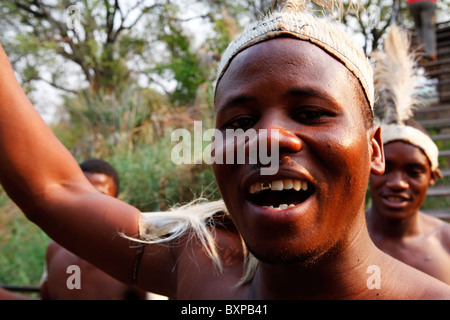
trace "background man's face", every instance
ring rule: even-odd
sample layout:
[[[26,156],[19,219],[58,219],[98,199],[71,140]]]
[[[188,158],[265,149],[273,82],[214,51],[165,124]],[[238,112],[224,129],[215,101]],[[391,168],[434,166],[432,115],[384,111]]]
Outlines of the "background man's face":
[[[398,219],[405,218],[410,216],[419,210],[426,197],[428,187],[435,182],[431,174],[431,167],[428,159],[420,149],[408,143],[398,141],[389,143],[384,146],[386,165],[385,173],[380,176],[371,176],[370,181],[370,193],[373,204],[379,214],[392,219]]]
[[[116,195],[115,183],[113,178],[107,175],[102,173],[98,173],[84,172],[85,175],[92,185],[100,192],[107,195],[115,197]]]
[[[222,131],[229,129],[279,129],[280,164],[278,173],[273,176],[261,176],[259,164],[217,164],[213,166],[221,193],[235,223],[252,253],[261,260],[270,262],[293,261],[311,261],[338,244],[350,230],[356,216],[363,209],[365,192],[370,169],[369,135],[365,127],[356,79],[342,64],[321,49],[307,42],[288,38],[279,38],[260,43],[241,52],[234,58],[218,85],[216,93],[216,128]],[[274,184],[273,181],[283,181],[283,187],[290,190],[276,191],[268,190],[252,193],[253,186]],[[307,183],[307,190],[291,190],[289,181]],[[284,208],[281,204],[289,205],[287,209],[276,210],[269,207]]]

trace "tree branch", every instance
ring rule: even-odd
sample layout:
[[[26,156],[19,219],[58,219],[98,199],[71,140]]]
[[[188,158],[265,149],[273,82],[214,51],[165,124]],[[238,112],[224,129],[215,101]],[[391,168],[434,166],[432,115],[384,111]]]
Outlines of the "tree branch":
[[[39,76],[34,80],[39,80],[44,82],[48,84],[57,89],[70,93],[76,94],[79,92],[76,90],[65,88],[57,84],[52,81],[50,81],[40,76]]]
[[[121,23],[119,27],[114,34],[111,40],[115,42],[122,31],[132,29],[141,19],[142,17],[150,11],[157,7],[161,7],[164,4],[156,3],[148,7],[144,7],[141,11],[141,12],[133,22],[126,26],[125,27],[125,23],[130,13],[138,7],[143,1],[140,1],[124,15],[122,15]]]

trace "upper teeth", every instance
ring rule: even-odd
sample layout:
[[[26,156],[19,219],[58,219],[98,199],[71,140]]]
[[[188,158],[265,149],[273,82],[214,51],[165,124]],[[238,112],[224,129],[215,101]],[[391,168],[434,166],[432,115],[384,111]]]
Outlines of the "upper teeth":
[[[306,181],[297,180],[291,179],[285,179],[283,180],[279,180],[268,182],[259,182],[254,184],[250,186],[249,192],[253,194],[259,192],[263,190],[271,189],[273,191],[277,191],[288,190],[293,189],[297,191],[302,190],[308,190],[308,185]]]
[[[395,196],[388,196],[387,199],[392,202],[400,202],[405,201],[405,199],[401,197]]]

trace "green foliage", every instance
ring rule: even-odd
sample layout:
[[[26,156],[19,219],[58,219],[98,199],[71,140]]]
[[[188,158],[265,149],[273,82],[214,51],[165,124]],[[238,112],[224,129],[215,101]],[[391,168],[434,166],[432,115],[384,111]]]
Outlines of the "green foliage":
[[[163,105],[164,98],[154,90],[142,88],[135,84],[129,83],[124,83],[113,91],[105,90],[96,91],[89,89],[84,90],[74,97],[65,97],[65,108],[70,116],[70,126],[75,129],[82,128],[82,136],[75,146],[70,147],[79,156],[93,155],[99,157],[104,157],[115,149],[126,150],[139,141],[149,142],[157,135],[151,117],[155,115],[157,109],[160,114],[166,111]]]
[[[220,196],[211,167],[204,165],[177,165],[170,161],[172,148],[174,144],[168,135],[152,145],[141,145],[137,146],[130,152],[115,153],[106,159],[119,171],[123,190],[120,195],[124,201],[133,205],[143,211],[158,211],[165,210],[176,204],[189,202],[196,198],[203,197],[210,199],[218,199]]]
[[[0,283],[19,285],[38,285],[42,275],[44,264],[44,260],[46,249],[49,239],[47,235],[35,225],[26,219],[19,210],[8,198],[5,192],[0,187],[0,209],[2,214],[0,216],[0,246],[2,250],[0,257]]]
[[[155,69],[160,75],[164,75],[167,79],[169,74],[178,82],[174,91],[171,95],[171,101],[176,104],[180,105],[184,105],[193,101],[195,97],[198,86],[206,80],[200,67],[200,63],[198,58],[191,48],[191,40],[183,33],[183,29],[179,21],[173,19],[172,14],[168,9],[168,14],[160,17],[160,24],[164,26],[160,31],[157,39],[161,41],[166,45],[169,55],[167,61],[156,64]]]

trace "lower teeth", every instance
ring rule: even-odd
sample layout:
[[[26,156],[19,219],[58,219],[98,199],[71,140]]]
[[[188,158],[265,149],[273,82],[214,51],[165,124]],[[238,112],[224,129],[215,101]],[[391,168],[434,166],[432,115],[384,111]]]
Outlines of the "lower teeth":
[[[270,206],[262,206],[265,208],[275,210],[282,210],[296,206],[293,204],[288,204],[290,205],[285,204],[281,204],[277,207],[273,207],[272,205]]]

